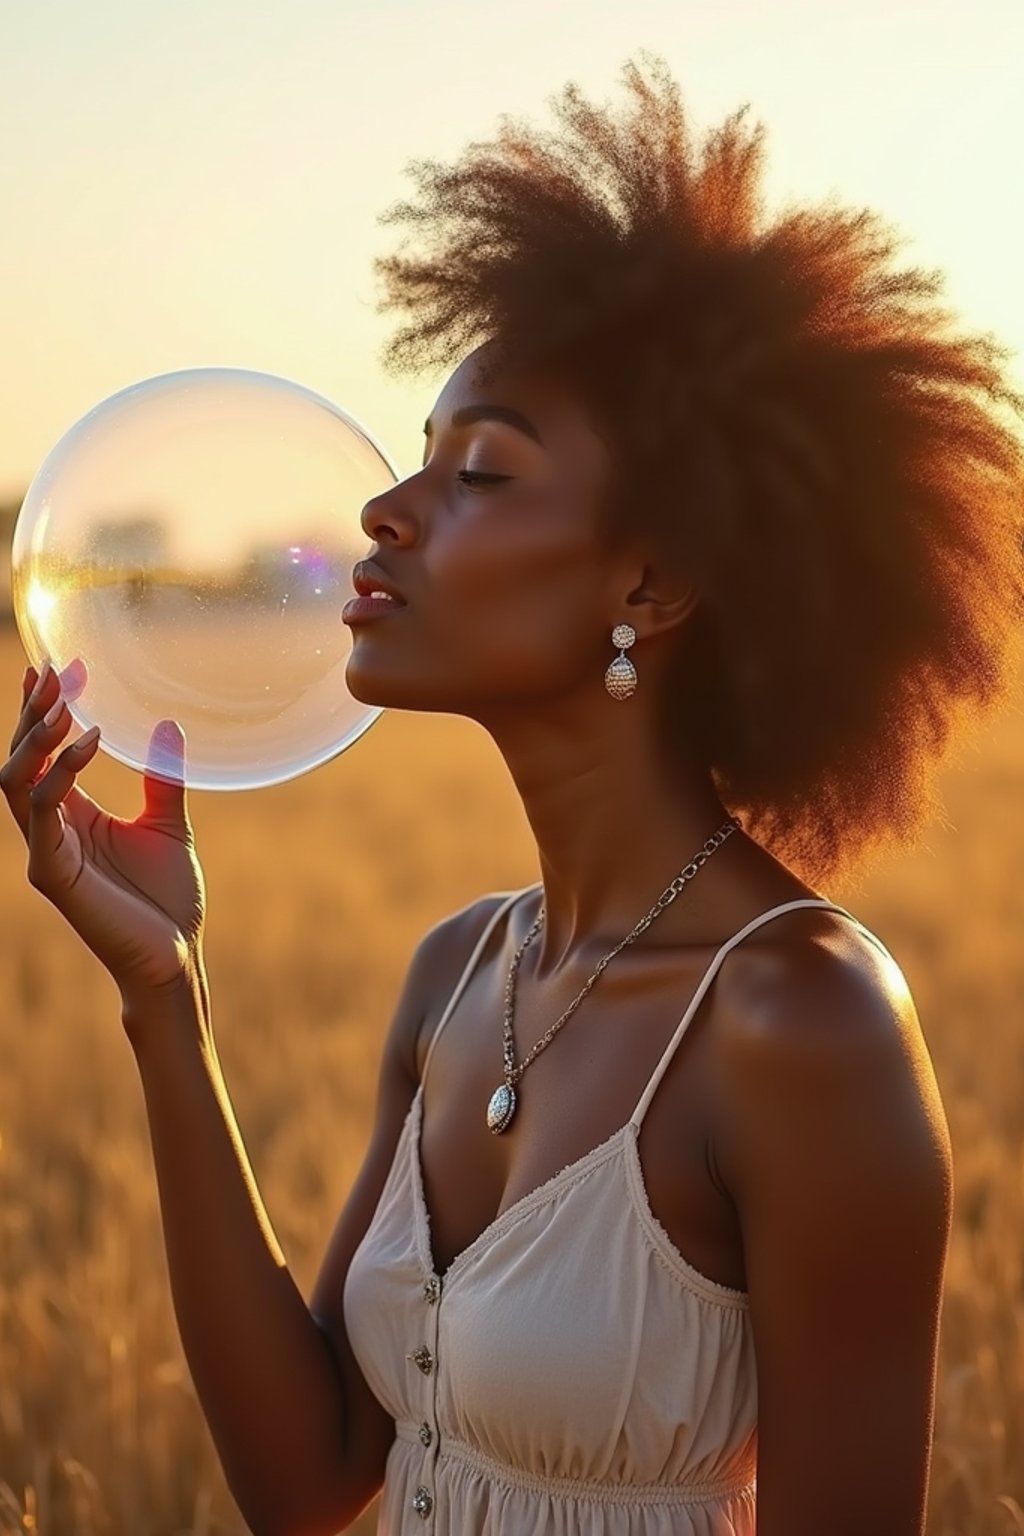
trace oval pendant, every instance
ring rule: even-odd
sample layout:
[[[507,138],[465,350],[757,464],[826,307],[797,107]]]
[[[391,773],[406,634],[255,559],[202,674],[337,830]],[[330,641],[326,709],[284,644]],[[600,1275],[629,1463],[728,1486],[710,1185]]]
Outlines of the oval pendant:
[[[487,1125],[492,1134],[499,1134],[505,1130],[513,1117],[516,1107],[516,1097],[514,1089],[509,1085],[503,1083],[491,1096],[487,1110]]]
[[[629,657],[619,656],[608,667],[605,674],[606,689],[613,698],[622,699],[630,697],[637,687],[637,672]]]

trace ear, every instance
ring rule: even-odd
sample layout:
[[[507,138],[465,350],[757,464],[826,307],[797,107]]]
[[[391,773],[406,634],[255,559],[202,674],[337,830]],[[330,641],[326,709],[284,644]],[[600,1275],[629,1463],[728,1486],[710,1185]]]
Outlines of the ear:
[[[639,638],[647,638],[673,630],[686,620],[697,606],[699,595],[695,585],[680,574],[659,570],[648,564],[644,566],[640,583],[631,590],[625,600],[630,612],[623,622],[631,623]]]

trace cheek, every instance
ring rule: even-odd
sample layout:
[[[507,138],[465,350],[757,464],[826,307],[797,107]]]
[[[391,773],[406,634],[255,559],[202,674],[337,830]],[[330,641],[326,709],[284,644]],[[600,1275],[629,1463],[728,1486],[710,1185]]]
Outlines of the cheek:
[[[436,552],[430,573],[431,611],[438,647],[462,676],[503,677],[525,691],[571,679],[585,665],[593,646],[596,620],[594,610],[597,581],[590,547],[567,535],[546,531],[542,537],[524,530],[515,536],[475,546],[468,537]]]
[[[434,529],[426,551],[427,575],[433,592],[467,613],[482,609],[497,614],[535,604],[554,608],[579,586],[581,573],[592,569],[593,540],[582,516],[554,484],[525,488],[522,493],[497,492],[463,499],[458,511]]]

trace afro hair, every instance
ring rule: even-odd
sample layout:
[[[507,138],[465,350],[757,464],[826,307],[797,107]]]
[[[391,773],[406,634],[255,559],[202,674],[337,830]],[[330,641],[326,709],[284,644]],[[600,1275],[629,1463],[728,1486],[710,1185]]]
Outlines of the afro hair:
[[[684,629],[658,709],[665,750],[707,763],[721,798],[773,854],[813,886],[845,878],[885,841],[908,846],[942,807],[936,772],[967,715],[1002,704],[1015,688],[1024,605],[1024,466],[1019,428],[1024,400],[1008,383],[1008,351],[989,335],[966,334],[942,301],[942,274],[895,263],[902,239],[873,212],[825,202],[766,215],[761,191],[764,134],[742,108],[696,142],[665,60],[642,53],[622,70],[629,99],[621,113],[591,104],[573,82],[551,101],[559,127],[546,132],[502,115],[494,141],[471,143],[453,165],[422,158],[408,165],[419,199],[396,201],[380,218],[410,229],[403,246],[373,263],[384,290],[377,309],[404,312],[382,355],[391,373],[444,369],[487,341],[487,370],[546,363],[569,374],[608,440],[615,472],[604,511],[609,537],[640,532],[694,583],[700,599]]]

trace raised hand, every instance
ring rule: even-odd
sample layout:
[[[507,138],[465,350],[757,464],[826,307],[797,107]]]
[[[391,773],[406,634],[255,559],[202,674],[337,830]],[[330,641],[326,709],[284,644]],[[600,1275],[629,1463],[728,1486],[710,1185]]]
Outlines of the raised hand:
[[[144,809],[133,822],[110,815],[75,782],[96,753],[100,734],[97,726],[54,756],[72,724],[55,671],[46,662],[38,676],[30,666],[23,681],[22,706],[7,760],[0,769],[0,787],[28,846],[28,881],[57,907],[117,982],[123,998],[135,1000],[185,984],[193,964],[200,961],[205,911],[205,881],[195,848],[184,786],[184,735],[176,721],[159,721],[151,737],[149,759],[143,781]],[[81,689],[84,663],[76,661],[63,677]]]

